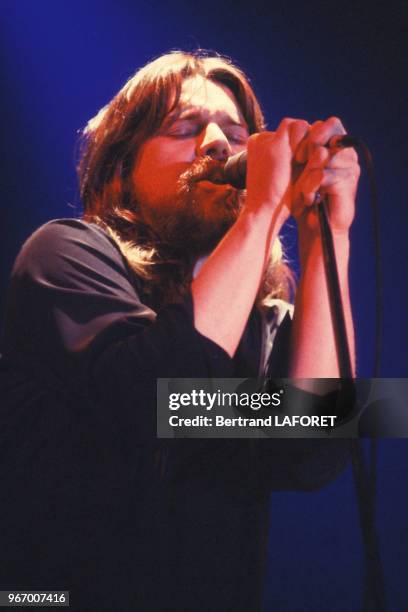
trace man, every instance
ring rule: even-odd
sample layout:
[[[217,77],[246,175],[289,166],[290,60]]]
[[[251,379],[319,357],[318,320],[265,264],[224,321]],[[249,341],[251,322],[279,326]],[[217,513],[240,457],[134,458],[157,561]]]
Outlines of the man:
[[[215,377],[287,375],[297,379],[338,377],[338,372],[316,215],[312,205],[317,191],[327,193],[351,348],[353,333],[347,282],[348,232],[353,216],[358,167],[354,151],[325,147],[331,138],[345,132],[338,118],[314,123],[284,118],[275,133],[265,131],[261,110],[246,77],[225,59],[176,52],[162,57],[141,69],[86,127],[79,169],[84,218],[53,221],[40,228],[25,244],[14,265],[4,337],[1,372],[2,408],[2,472],[8,496],[3,513],[8,562],[1,575],[1,588],[70,590],[73,610],[259,610],[267,539],[268,499],[272,488],[313,488],[328,482],[344,463],[345,451],[341,443],[289,441],[201,440],[173,440],[166,444],[156,438],[155,387],[157,377]],[[297,219],[302,271],[291,325],[289,298],[292,275],[283,260],[278,235],[289,214]],[[227,157],[248,148],[247,191],[243,192],[221,183],[221,169]],[[310,384],[299,381],[299,386],[311,392]]]

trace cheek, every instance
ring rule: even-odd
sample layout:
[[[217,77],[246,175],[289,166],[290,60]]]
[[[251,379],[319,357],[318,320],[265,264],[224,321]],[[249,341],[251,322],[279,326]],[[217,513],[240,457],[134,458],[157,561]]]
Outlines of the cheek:
[[[171,192],[175,191],[179,176],[188,168],[194,158],[194,151],[191,146],[186,143],[174,142],[167,143],[159,142],[156,139],[145,144],[138,156],[133,173],[133,179],[137,198],[148,198],[148,200],[153,201]]]

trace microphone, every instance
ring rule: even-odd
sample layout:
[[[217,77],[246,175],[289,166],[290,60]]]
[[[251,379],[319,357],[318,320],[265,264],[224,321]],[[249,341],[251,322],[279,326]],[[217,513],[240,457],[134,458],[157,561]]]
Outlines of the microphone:
[[[224,177],[224,182],[229,184],[238,189],[244,189],[246,185],[247,153],[247,149],[228,158],[223,169]],[[331,148],[337,147],[342,148],[355,147],[359,146],[360,142],[357,138],[349,135],[343,135],[339,136],[333,136],[326,145],[326,147]]]

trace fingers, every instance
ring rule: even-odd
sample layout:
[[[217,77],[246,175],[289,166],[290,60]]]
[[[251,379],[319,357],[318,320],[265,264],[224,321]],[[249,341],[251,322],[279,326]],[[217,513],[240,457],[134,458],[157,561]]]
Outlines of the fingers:
[[[285,118],[280,123],[275,134],[275,138],[285,140],[290,147],[293,153],[295,152],[299,144],[306,135],[311,125],[307,121],[291,118]]]
[[[295,216],[305,206],[309,206],[314,203],[317,191],[321,191],[328,194],[348,190],[352,192],[360,173],[360,168],[357,162],[357,155],[353,149],[339,149],[335,152],[323,146],[318,146],[311,155],[302,173],[296,182],[293,196]]]
[[[250,162],[256,157],[258,165],[261,165],[269,160],[270,164],[277,156],[284,163],[291,164],[295,151],[307,134],[310,126],[306,121],[292,118],[285,118],[280,123],[275,132],[268,131],[252,134],[247,141],[247,148]]]
[[[292,179],[292,172],[294,151],[305,136],[310,126],[307,122],[286,117],[280,124],[275,132],[263,132],[249,136],[247,144],[248,153],[247,170],[247,203],[250,202],[250,206],[256,207],[264,203],[270,205],[282,202],[291,189]]]
[[[336,117],[332,117],[324,121],[316,121],[311,127],[305,138],[300,143],[296,151],[295,157],[295,161],[300,164],[306,163],[309,158],[313,153],[314,149],[319,146],[325,146],[333,136],[347,134],[341,120]]]
[[[345,193],[347,197],[355,190],[359,173],[358,158],[354,149],[325,145],[335,136],[346,134],[344,127],[338,118],[333,117],[325,121],[317,121],[311,126],[305,121],[292,118],[283,119],[275,132],[264,132],[250,136],[248,143],[248,160],[247,187],[253,199],[257,201],[281,201],[286,198],[296,217],[297,208],[299,213],[314,202],[317,191],[321,188],[326,194],[338,196]]]
[[[354,148],[329,148],[330,157],[327,163],[327,168],[340,168],[356,164],[358,161],[358,156]]]
[[[295,184],[293,196],[293,212],[295,216],[305,205],[309,205],[313,203],[317,191],[320,187],[324,179],[325,165],[330,156],[328,149],[324,147],[318,147],[310,157],[301,175]]]
[[[299,145],[305,137],[310,129],[310,125],[305,121],[301,120],[293,121],[289,126],[289,140],[291,149],[294,155]]]

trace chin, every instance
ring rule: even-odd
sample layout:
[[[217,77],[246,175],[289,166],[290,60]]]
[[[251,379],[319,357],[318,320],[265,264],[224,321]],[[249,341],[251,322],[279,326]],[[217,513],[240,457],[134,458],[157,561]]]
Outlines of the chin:
[[[237,190],[229,185],[219,185],[206,180],[196,184],[195,189],[179,193],[174,205],[162,206],[160,210],[155,211],[154,225],[157,232],[167,244],[182,250],[191,256],[200,256],[212,251],[235,222],[238,217],[244,201],[243,192]]]

